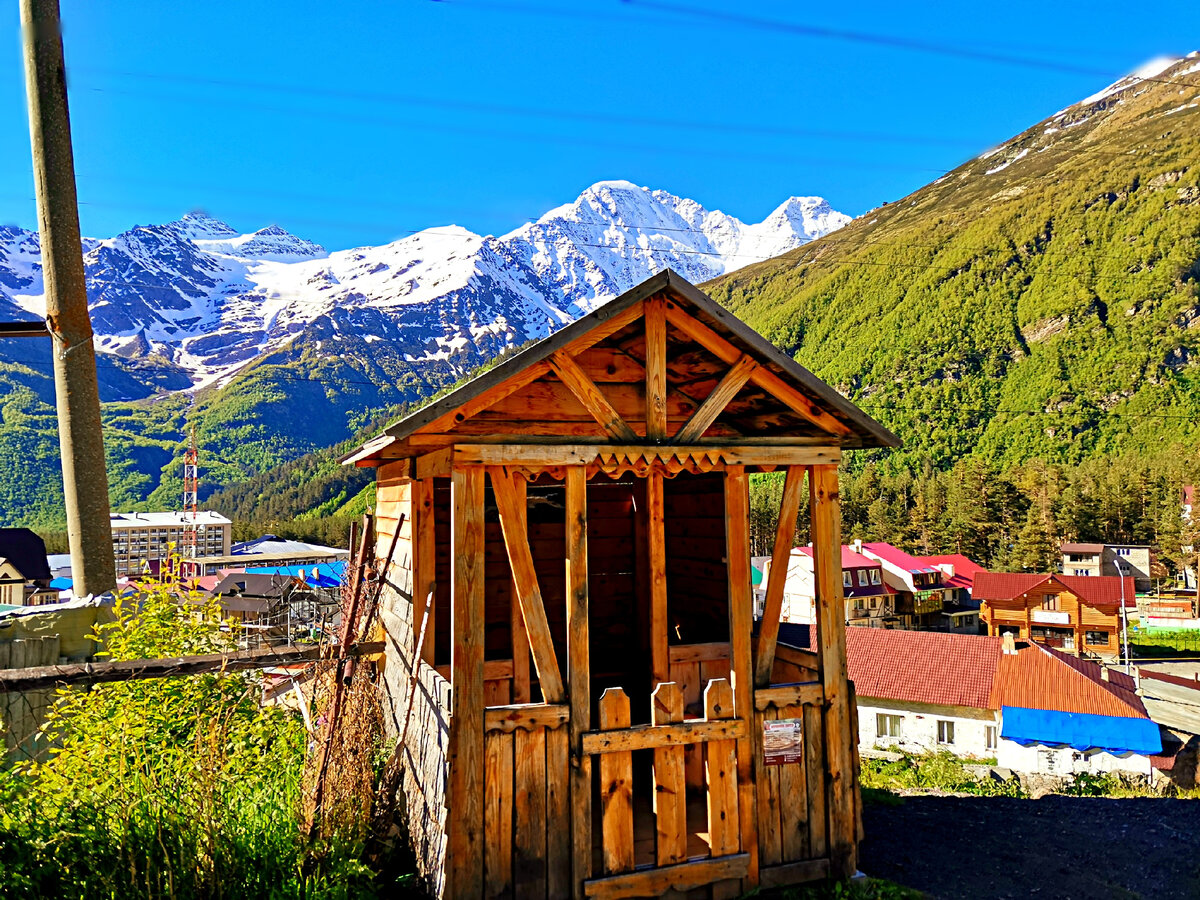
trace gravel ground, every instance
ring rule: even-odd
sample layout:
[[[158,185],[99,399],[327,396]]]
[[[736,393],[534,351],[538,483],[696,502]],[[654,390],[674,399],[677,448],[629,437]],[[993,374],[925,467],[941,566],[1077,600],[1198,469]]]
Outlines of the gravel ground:
[[[861,847],[859,868],[867,875],[891,880],[944,900],[1002,898],[1076,898],[1096,900],[1144,898],[1158,900],[1200,897],[1200,801],[1160,799],[1114,799],[1049,796],[1036,800],[1001,798],[911,795],[896,805],[873,803],[864,807],[865,840]]]

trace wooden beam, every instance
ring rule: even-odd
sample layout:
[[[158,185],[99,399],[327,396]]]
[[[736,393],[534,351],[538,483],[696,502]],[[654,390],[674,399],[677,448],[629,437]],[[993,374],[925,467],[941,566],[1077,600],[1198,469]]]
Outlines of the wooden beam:
[[[740,719],[709,721],[698,719],[690,719],[668,725],[637,725],[610,731],[591,731],[582,735],[583,752],[594,755],[704,743],[708,742],[743,738],[749,733],[746,723]]]
[[[565,474],[566,536],[565,563],[567,610],[567,640],[568,694],[571,710],[570,720],[572,855],[572,897],[583,897],[583,883],[592,876],[592,760],[582,749],[582,735],[590,729],[590,712],[591,708],[586,473],[582,466],[568,467]]]
[[[829,790],[828,804],[831,874],[836,878],[850,878],[856,867],[853,747],[858,735],[850,733],[851,723],[846,655],[845,618],[841,564],[841,522],[837,466],[812,466],[809,471],[810,501],[817,610],[818,654],[826,701],[824,738]]]
[[[447,820],[447,896],[454,898],[479,898],[484,886],[484,696],[484,470],[476,468],[455,470],[452,477],[451,553],[453,562],[451,624],[451,721],[447,755],[447,806],[455,812]]]
[[[770,393],[802,417],[832,434],[840,436],[850,435],[850,427],[819,407],[807,396],[790,385],[765,367],[760,366],[753,371],[750,380]],[[743,353],[727,340],[674,304],[668,304],[666,311],[668,322],[728,364],[733,365]]]
[[[430,593],[436,597],[436,544],[434,498],[434,483],[432,477],[415,481],[413,485],[412,508],[414,519],[412,526],[414,573],[413,577],[414,631],[414,642],[420,638],[422,619]],[[431,665],[435,664],[436,603],[428,603],[429,610],[423,646],[417,649],[418,656]]]
[[[648,521],[647,529],[650,603],[649,634],[651,653],[651,687],[670,681],[668,641],[664,482],[663,474],[658,471],[651,471],[646,478]]]
[[[645,301],[644,325],[645,329],[645,395],[646,437],[653,441],[664,441],[667,436],[667,371],[667,340],[665,310],[665,299],[661,296],[654,296]]]
[[[671,664],[698,662],[717,660],[728,660],[730,656],[730,646],[728,642],[710,642],[706,643],[673,645],[669,649],[669,660]]]
[[[499,444],[481,443],[463,443],[453,446],[453,466],[559,466],[588,465],[594,463],[602,456],[623,456],[667,461],[674,457],[685,458],[694,454],[715,454],[728,466],[765,466],[838,464],[841,460],[841,448],[834,446],[743,444],[676,445],[548,443]]]
[[[550,363],[556,375],[607,433],[615,439],[631,441],[637,439],[636,433],[613,407],[605,395],[572,358],[562,351],[558,351],[550,357]]]
[[[763,711],[770,707],[783,708],[807,704],[824,704],[824,686],[818,681],[787,684],[779,684],[757,689],[754,696],[756,710]]]
[[[683,893],[718,881],[745,877],[748,866],[748,854],[742,853],[723,857],[699,859],[668,866],[635,871],[631,873],[594,879],[584,885],[585,896],[597,900],[621,900],[625,898],[656,897],[673,890]]]
[[[749,530],[749,480],[742,466],[731,466],[726,469],[724,483],[730,644],[731,648],[730,673],[736,715],[747,723],[754,723],[753,690],[753,663],[751,643],[753,616]],[[742,888],[748,890],[758,885],[758,846],[753,763],[756,745],[761,745],[762,730],[752,729],[737,745],[737,776],[742,849],[749,854],[748,873]]]
[[[605,874],[614,874],[632,871],[635,865],[634,821],[633,810],[633,773],[631,752],[615,752],[601,757],[599,764],[600,794],[602,809],[602,858]],[[620,687],[606,689],[599,699],[598,710],[601,728],[616,729],[628,729],[631,720],[629,698]]]
[[[524,513],[520,505],[518,492],[512,476],[500,468],[488,468],[500,517],[502,529],[543,699],[547,703],[562,703],[566,697],[533,559],[529,544]]]
[[[420,479],[430,479],[434,477],[450,477],[453,466],[453,448],[445,448],[417,457],[415,461],[416,471],[416,477]]]
[[[744,386],[759,365],[749,355],[742,355],[676,435],[673,441],[683,444],[692,443],[700,439],[730,402]]]
[[[267,648],[223,654],[211,654],[165,658],[80,663],[0,670],[0,694],[47,689],[62,685],[97,684],[185,675],[254,669],[315,661],[327,657],[328,648],[315,646],[283,648]],[[382,642],[358,642],[345,647],[344,655],[352,657],[371,656],[383,652],[387,646]]]
[[[529,703],[532,697],[530,672],[531,652],[520,600],[520,593],[516,586],[515,579],[511,579],[510,618],[510,626],[513,657],[513,675],[511,689],[511,702],[515,704]],[[512,481],[517,494],[517,511],[521,519],[520,528],[528,534],[527,497],[527,482],[522,478],[517,478]]]
[[[530,731],[537,729],[557,729],[570,720],[570,708],[564,704],[551,704],[531,703],[489,707],[485,709],[484,726],[486,731],[501,731],[510,733],[518,729]]]
[[[771,561],[755,662],[755,685],[761,688],[770,683],[780,625],[782,602],[794,540],[806,469],[800,466],[789,466],[787,471]]]

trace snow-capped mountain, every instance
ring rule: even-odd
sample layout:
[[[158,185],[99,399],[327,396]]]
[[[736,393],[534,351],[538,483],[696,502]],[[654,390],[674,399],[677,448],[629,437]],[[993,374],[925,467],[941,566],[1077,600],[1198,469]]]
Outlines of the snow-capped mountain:
[[[469,368],[508,345],[544,336],[668,266],[697,283],[793,249],[850,221],[818,197],[791,197],[761,223],[749,224],[685,198],[621,181],[605,181],[588,188],[578,198],[501,237],[481,236],[456,226],[432,228],[382,246],[329,252],[274,225],[246,234],[200,212],[163,225],[138,226],[114,238],[84,240],[90,307],[99,350],[131,357],[149,350],[181,367],[197,386],[224,379],[252,360],[280,349],[311,325],[350,329],[366,340],[401,337],[403,357],[416,365],[426,362]],[[37,234],[11,227],[0,229],[0,309],[11,303],[33,316],[44,312]]]

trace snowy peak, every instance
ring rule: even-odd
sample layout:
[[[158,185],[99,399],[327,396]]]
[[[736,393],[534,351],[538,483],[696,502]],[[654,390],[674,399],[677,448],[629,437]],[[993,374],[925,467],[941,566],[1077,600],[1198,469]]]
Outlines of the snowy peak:
[[[172,230],[184,239],[193,241],[200,240],[209,240],[232,236],[236,236],[238,232],[225,222],[216,219],[199,210],[185,215],[178,220],[168,223],[166,227]]]
[[[221,240],[196,240],[196,245],[209,252],[228,255],[241,259],[280,262],[294,262],[309,259],[323,258],[328,255],[324,248],[314,242],[293,235],[277,225],[273,224],[252,233],[240,235]]]

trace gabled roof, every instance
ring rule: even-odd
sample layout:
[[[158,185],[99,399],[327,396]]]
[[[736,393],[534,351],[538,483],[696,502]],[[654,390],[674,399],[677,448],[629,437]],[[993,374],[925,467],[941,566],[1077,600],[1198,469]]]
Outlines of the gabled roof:
[[[1012,707],[1120,717],[1146,717],[1145,708],[1135,693],[1113,682],[1104,682],[1099,664],[1053,651],[1035,643],[1020,645],[1017,654],[1002,654],[990,700],[991,708]]]
[[[987,570],[961,554],[945,554],[921,557],[917,557],[920,561],[934,566],[947,565],[953,566],[954,575],[947,578],[947,584],[955,587],[964,586],[970,589],[976,575]],[[953,583],[961,580],[959,583]]]
[[[1058,575],[1054,578],[1069,591],[1091,605],[1106,606],[1120,606],[1123,598],[1126,608],[1136,608],[1135,581],[1132,576],[1076,576]]]
[[[0,557],[8,560],[21,574],[28,581],[49,581],[52,576],[49,568],[44,541],[32,530],[25,528],[0,528]]]
[[[940,570],[930,564],[899,549],[885,542],[863,543],[862,548],[865,553],[887,563],[913,574],[943,574]]]
[[[1028,592],[1050,580],[1052,576],[1047,574],[981,572],[975,577],[972,594],[974,600],[1012,600]]]
[[[941,705],[987,709],[997,663],[1002,651],[1001,638],[972,635],[859,627],[848,627],[846,631],[848,672],[859,696]]]
[[[878,560],[864,556],[855,552],[852,548],[846,545],[842,545],[841,552],[841,565],[843,569],[874,568],[879,568],[880,564]],[[800,553],[811,558],[813,553],[812,546],[797,547],[793,552]]]
[[[494,391],[503,394],[502,385],[536,368],[539,373],[553,362],[555,355],[586,339],[593,332],[608,338],[629,324],[623,317],[638,312],[643,301],[660,294],[699,323],[702,329],[757,365],[768,377],[776,378],[804,396],[818,415],[837,426],[838,434],[831,430],[819,432],[830,443],[846,447],[896,447],[901,443],[897,437],[786,354],[767,341],[674,271],[665,270],[524,350],[391,426],[342,459],[343,463],[371,464],[384,458],[384,450],[397,447],[424,428],[437,425],[432,431],[453,432],[461,423],[453,418],[458,410]],[[786,409],[780,425],[756,429],[753,434],[812,436],[812,431],[787,425],[791,414]],[[705,396],[682,398],[683,407],[698,406]],[[722,372],[731,364],[727,358],[717,369]],[[537,426],[536,416],[529,416],[525,423]],[[478,410],[464,417],[478,416]]]

